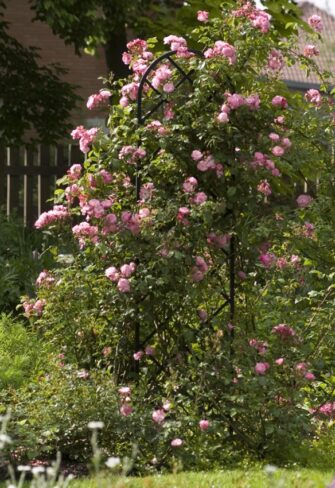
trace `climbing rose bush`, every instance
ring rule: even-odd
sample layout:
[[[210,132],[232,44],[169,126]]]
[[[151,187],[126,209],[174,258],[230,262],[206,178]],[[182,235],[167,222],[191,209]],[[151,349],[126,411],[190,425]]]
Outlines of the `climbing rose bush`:
[[[207,459],[217,459],[218,452],[251,452],[258,456],[282,457],[284,447],[312,433],[317,412],[331,411],[321,392],[333,368],[331,327],[322,323],[325,316],[330,324],[334,257],[330,254],[326,265],[318,256],[320,243],[329,241],[329,232],[318,207],[329,206],[329,176],[332,172],[333,109],[326,93],[328,79],[323,74],[321,91],[311,90],[304,94],[290,92],[280,79],[281,67],[297,63],[309,72],[315,67],[310,48],[301,53],[291,49],[296,37],[278,42],[270,17],[248,1],[232,11],[223,10],[221,18],[211,18],[206,11],[198,11],[198,25],[186,38],[170,35],[162,41],[174,53],[153,68],[142,86],[141,79],[156,56],[155,41],[132,40],[122,58],[133,72],[120,90],[117,82],[89,98],[88,108],[111,101],[107,135],[96,129],[76,128],[71,134],[87,157],[83,165],[75,164],[59,182],[54,209],[40,217],[35,226],[59,234],[58,268],[38,278],[37,298],[24,302],[25,314],[64,357],[64,364],[74,365],[83,381],[96,369],[109,371],[112,388],[120,394],[117,409],[120,420],[132,432],[127,440],[112,426],[110,434],[124,452],[135,440],[141,447],[140,459],[144,466],[165,466],[172,452],[188,467],[195,463],[194,453],[206,452]],[[318,193],[305,191],[306,180],[319,181]],[[141,95],[144,120],[137,122],[137,97]],[[314,15],[309,24],[319,33],[322,24]],[[175,61],[188,76],[183,81]],[[70,239],[71,247],[64,253],[63,243]],[[139,419],[143,429],[135,429]]]

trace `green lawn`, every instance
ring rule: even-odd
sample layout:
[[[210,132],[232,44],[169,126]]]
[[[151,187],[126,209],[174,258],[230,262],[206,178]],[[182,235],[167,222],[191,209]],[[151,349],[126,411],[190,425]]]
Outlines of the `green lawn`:
[[[223,488],[227,487],[240,488],[324,488],[329,485],[335,474],[335,467],[334,472],[326,471],[325,472],[308,469],[293,470],[277,469],[272,474],[267,473],[263,468],[254,468],[243,470],[231,470],[209,473],[183,473],[176,475],[168,475],[140,478],[130,478],[117,480],[112,478],[104,478],[98,482],[92,479],[77,480],[71,483],[69,488],[160,488]]]

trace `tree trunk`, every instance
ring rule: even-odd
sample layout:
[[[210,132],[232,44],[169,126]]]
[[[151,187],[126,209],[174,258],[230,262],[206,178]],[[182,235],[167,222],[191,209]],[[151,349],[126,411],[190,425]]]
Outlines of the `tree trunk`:
[[[123,78],[129,75],[130,72],[128,68],[122,61],[122,53],[126,51],[127,37],[126,30],[125,26],[120,25],[118,32],[114,32],[110,33],[109,38],[105,46],[105,56],[106,62],[108,69],[114,73],[116,79]]]

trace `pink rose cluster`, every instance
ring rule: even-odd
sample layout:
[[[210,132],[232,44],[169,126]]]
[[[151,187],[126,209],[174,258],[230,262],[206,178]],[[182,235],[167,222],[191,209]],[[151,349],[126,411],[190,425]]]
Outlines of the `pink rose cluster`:
[[[303,233],[304,237],[310,238],[314,237],[315,226],[313,224],[309,222],[305,222],[304,225],[303,229]]]
[[[106,185],[112,182],[113,178],[113,177],[110,172],[104,169],[101,169],[101,170],[94,174],[90,173],[87,177],[89,186],[91,189],[95,188],[100,184]]]
[[[193,282],[199,282],[203,280],[209,268],[209,267],[204,258],[200,256],[195,257],[195,266],[192,267],[192,272],[191,277]]]
[[[55,280],[55,279],[52,275],[48,270],[43,270],[39,275],[36,280],[36,286],[39,287],[49,287],[54,284]]]
[[[39,299],[35,301],[29,300],[24,301],[22,305],[23,305],[24,313],[27,318],[31,317],[35,315],[39,317],[40,316],[42,315],[46,302],[44,299]]]
[[[185,207],[181,207],[178,209],[177,220],[177,221],[186,226],[190,224],[190,222],[188,218],[189,217],[191,212],[189,208]]]
[[[34,224],[35,228],[39,229],[43,228],[48,225],[52,224],[60,220],[62,220],[68,217],[69,217],[69,212],[67,208],[65,206],[61,205],[55,205],[52,210],[45,212],[42,213]]]
[[[81,222],[80,224],[76,225],[72,228],[72,232],[74,236],[78,239],[79,243],[80,249],[84,248],[86,244],[86,242],[90,242],[93,244],[97,244],[99,239],[98,238],[98,227],[93,225],[91,225],[87,222]]]
[[[197,162],[197,169],[201,172],[205,172],[210,170],[215,171],[217,177],[220,178],[224,175],[224,168],[222,164],[216,162],[214,158],[211,154],[204,154],[200,151],[198,150],[194,150],[191,155],[192,159],[196,162]]]
[[[131,291],[131,287],[129,279],[133,274],[136,270],[136,263],[132,262],[128,264],[124,264],[118,269],[113,266],[110,267],[105,270],[105,276],[113,282],[117,282],[118,290],[122,293],[128,293]]]
[[[88,220],[92,217],[99,218],[103,217],[105,214],[108,208],[112,207],[113,201],[110,199],[101,200],[95,199],[91,199],[86,202],[86,203],[82,201],[81,203],[80,201],[81,211],[82,215],[86,215]]]
[[[139,85],[138,83],[140,79],[149,67],[149,63],[153,57],[153,53],[148,50],[148,46],[146,41],[141,39],[136,39],[129,42],[127,45],[128,52],[124,52],[122,56],[122,60],[125,65],[128,65],[133,72],[133,77],[134,81],[121,89],[122,97],[120,101],[120,105],[124,107],[128,105],[130,100],[136,100]]]
[[[227,234],[220,234],[220,235],[213,233],[215,232],[210,232],[207,237],[207,243],[210,245],[220,249],[226,248],[229,244],[231,240],[231,235]]]
[[[315,409],[312,409],[311,413],[314,413],[323,415],[330,418],[334,418],[335,416],[335,402],[328,402]]]
[[[74,183],[65,188],[65,197],[67,201],[67,202],[71,203],[73,202],[75,198],[82,197],[83,188]]]
[[[320,92],[316,89],[309,89],[305,94],[305,99],[310,103],[316,106],[316,107],[320,107],[322,103],[322,97]]]
[[[172,76],[173,73],[170,67],[166,64],[162,64],[159,68],[156,69],[153,77],[151,81],[152,85],[155,89],[159,89],[162,84],[163,86],[163,91],[167,93],[170,93],[174,91],[174,84],[170,81],[169,83],[168,81]]]
[[[120,399],[120,414],[125,417],[126,417],[132,414],[133,410],[132,406],[131,405],[131,391],[130,387],[126,386],[118,388],[118,391]]]
[[[284,65],[284,59],[282,54],[279,50],[273,49],[272,49],[269,54],[268,58],[268,62],[267,64],[268,68],[274,71],[278,71],[282,69]]]
[[[304,48],[303,55],[310,58],[314,56],[318,56],[320,53],[319,49],[314,45],[309,44],[305,46]]]
[[[130,102],[130,101],[134,101],[137,99],[139,87],[139,83],[135,82],[131,82],[121,87],[121,92],[122,96],[119,102],[122,107],[124,108],[128,106]]]
[[[89,152],[91,143],[94,141],[100,129],[96,128],[86,129],[82,126],[79,126],[71,132],[71,135],[74,140],[79,140],[79,146],[81,151],[85,154]]]
[[[188,49],[186,40],[182,37],[180,37],[173,35],[169,35],[162,40],[164,44],[169,46],[172,51],[175,51],[177,57],[184,58],[188,58],[192,56],[193,55]]]
[[[271,25],[270,22],[270,16],[265,12],[261,10],[256,8],[250,1],[247,1],[242,7],[232,12],[235,17],[244,17],[250,20],[253,27],[257,28],[263,33],[267,33],[269,30]]]
[[[183,191],[186,193],[194,193],[198,185],[198,182],[196,178],[194,177],[187,177],[183,183]]]
[[[171,405],[170,401],[165,401],[163,404],[162,408],[155,409],[152,414],[152,420],[156,423],[160,425],[162,425],[165,419],[166,415],[169,411],[171,407]]]
[[[268,269],[274,266],[275,266],[279,269],[281,269],[285,268],[290,265],[297,268],[300,266],[300,260],[299,256],[293,255],[291,257],[289,262],[285,257],[281,257],[277,258],[273,253],[270,253],[266,251],[265,251],[260,254],[259,259],[259,260],[264,267]]]
[[[209,58],[222,57],[226,58],[229,62],[230,66],[236,63],[237,56],[236,54],[236,50],[233,46],[226,42],[219,40],[214,43],[214,47],[212,48],[207,49],[204,53],[205,58]]]
[[[322,19],[321,17],[315,14],[308,18],[308,23],[312,29],[313,29],[317,32],[322,32],[323,28],[323,24]]]
[[[268,344],[267,342],[255,339],[250,339],[249,342],[249,346],[255,349],[260,355],[264,355],[267,352]]]
[[[69,169],[67,172],[67,174],[70,180],[73,181],[77,181],[80,177],[82,172],[82,168],[81,164],[73,164]]]
[[[296,364],[295,368],[297,372],[300,376],[302,376],[309,381],[311,381],[315,380],[315,375],[310,371],[308,371],[308,364],[304,363],[306,362],[302,362],[297,364]]]
[[[149,182],[142,184],[140,191],[140,198],[142,202],[146,201],[151,200],[155,191],[155,188],[154,183],[150,182]]]
[[[235,110],[242,106],[247,106],[250,110],[254,111],[259,109],[260,105],[260,99],[258,94],[253,94],[247,97],[245,97],[237,93],[232,94],[225,92],[226,102],[221,106],[219,115],[217,117],[217,121],[220,123],[228,123],[230,119],[229,120],[229,115],[231,110]]]
[[[145,207],[140,209],[138,213],[132,213],[129,211],[123,211],[121,214],[121,221],[124,228],[128,230],[134,235],[138,235],[141,229],[141,225],[146,222],[149,223],[151,214],[150,209]]]
[[[287,150],[291,147],[292,143],[288,137],[283,137],[281,138],[277,133],[273,132],[272,131],[269,135],[269,139],[275,144],[271,151],[274,156],[279,157],[283,156]]]
[[[152,132],[162,136],[166,135],[168,132],[168,131],[159,120],[155,120],[146,125],[146,128]]]
[[[146,156],[146,152],[144,148],[127,145],[129,146],[123,146],[120,151],[118,156],[120,160],[124,160],[125,161],[129,164],[136,164],[139,160],[144,158]]]
[[[251,162],[250,164],[253,169],[262,168],[266,169],[271,172],[272,176],[276,176],[277,177],[281,175],[280,171],[279,170],[276,166],[274,162],[265,154],[261,152],[255,152],[254,154],[254,158]]]
[[[154,348],[151,346],[146,346],[144,353],[142,350],[138,351],[133,354],[133,357],[135,361],[140,361],[144,355],[144,354],[147,356],[154,356],[156,352]]]
[[[284,323],[280,324],[279,324],[272,329],[272,333],[277,335],[283,339],[288,339],[294,337],[296,334],[295,330],[291,327]]]
[[[108,90],[102,90],[98,93],[90,95],[87,101],[87,109],[92,110],[98,107],[107,103],[108,103],[109,99],[111,96],[111,92]]]

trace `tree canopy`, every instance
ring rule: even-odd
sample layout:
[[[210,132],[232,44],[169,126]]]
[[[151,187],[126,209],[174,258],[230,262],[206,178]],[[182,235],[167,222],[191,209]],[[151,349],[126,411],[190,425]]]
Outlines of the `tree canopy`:
[[[58,65],[44,66],[40,64],[38,50],[34,48],[26,48],[8,33],[8,24],[3,17],[5,2],[0,2],[0,99],[0,142],[7,145],[19,143],[25,140],[25,135],[29,133],[31,141],[40,141],[51,143],[63,137],[68,127],[67,122],[78,98],[74,91],[74,86],[58,78],[66,71]]]

